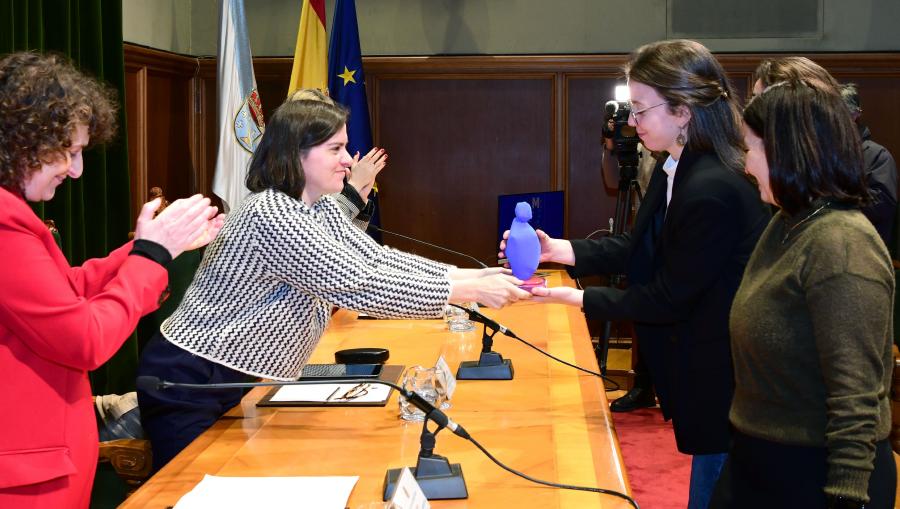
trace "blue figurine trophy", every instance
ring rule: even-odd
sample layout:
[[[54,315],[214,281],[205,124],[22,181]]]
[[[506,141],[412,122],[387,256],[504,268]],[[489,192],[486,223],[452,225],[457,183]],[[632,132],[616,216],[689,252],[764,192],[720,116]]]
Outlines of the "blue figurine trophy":
[[[513,275],[526,283],[522,285],[523,289],[545,285],[544,279],[533,277],[540,260],[540,242],[534,229],[528,222],[532,217],[532,209],[527,202],[519,202],[515,209],[515,218],[511,225],[505,250]],[[511,360],[505,359],[497,352],[492,351],[493,337],[498,330],[489,331],[485,325],[482,341],[482,350],[478,361],[462,361],[455,377],[460,380],[511,380],[514,372]]]
[[[543,285],[544,281],[540,278],[532,279],[540,260],[540,242],[535,230],[529,223],[532,218],[532,210],[528,202],[519,202],[515,208],[515,216],[510,227],[505,252],[512,272],[515,277],[525,282],[523,288],[527,289],[531,287]]]

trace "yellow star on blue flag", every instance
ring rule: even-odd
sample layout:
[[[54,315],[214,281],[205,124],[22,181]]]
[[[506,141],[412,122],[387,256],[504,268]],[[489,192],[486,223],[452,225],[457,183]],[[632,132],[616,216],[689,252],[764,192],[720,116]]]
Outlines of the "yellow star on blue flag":
[[[346,86],[350,83],[356,83],[354,76],[357,70],[351,70],[346,66],[344,66],[344,72],[336,75],[343,79],[344,86]]]
[[[334,17],[331,25],[328,58],[329,89],[333,100],[349,108],[352,113],[347,125],[348,142],[347,149],[350,154],[367,154],[372,148],[371,129],[366,95],[364,67],[362,61],[355,2],[354,0],[334,0]],[[379,208],[376,204],[378,197],[372,194],[369,201],[375,208],[370,224],[380,227]],[[379,240],[379,235],[373,232],[372,236]],[[352,82],[356,86],[349,86]]]

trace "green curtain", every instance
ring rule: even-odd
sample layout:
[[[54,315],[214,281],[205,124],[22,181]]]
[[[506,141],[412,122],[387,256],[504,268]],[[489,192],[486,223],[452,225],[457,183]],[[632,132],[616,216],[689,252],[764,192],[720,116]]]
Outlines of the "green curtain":
[[[24,50],[61,53],[70,57],[79,69],[102,80],[118,90],[120,110],[118,136],[111,144],[91,149],[84,154],[84,175],[78,180],[69,179],[59,187],[53,201],[33,205],[36,213],[44,219],[54,219],[61,235],[63,252],[72,265],[79,265],[89,258],[101,257],[125,243],[132,226],[124,102],[124,62],[122,38],[122,0],[0,0],[0,54]],[[120,393],[133,390],[137,356],[137,343],[133,336],[108,363],[91,374],[95,394]]]

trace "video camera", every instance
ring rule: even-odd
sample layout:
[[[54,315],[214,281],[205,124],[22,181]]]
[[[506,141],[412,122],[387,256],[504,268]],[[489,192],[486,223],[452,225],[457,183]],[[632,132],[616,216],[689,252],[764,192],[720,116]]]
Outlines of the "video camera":
[[[620,171],[620,181],[629,181],[636,178],[640,155],[637,146],[640,141],[635,128],[628,125],[628,120],[631,113],[629,102],[612,100],[606,103],[603,127],[603,137],[612,139],[614,144],[614,151],[617,157]],[[613,120],[613,128],[609,128],[609,121]]]

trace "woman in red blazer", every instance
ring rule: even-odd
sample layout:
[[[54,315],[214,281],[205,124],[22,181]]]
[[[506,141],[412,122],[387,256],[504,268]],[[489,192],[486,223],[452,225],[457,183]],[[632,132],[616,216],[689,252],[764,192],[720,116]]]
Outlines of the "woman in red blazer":
[[[159,199],[144,205],[137,222],[134,240],[102,259],[90,260],[80,267],[70,267],[48,230],[26,202],[49,201],[66,177],[78,178],[82,172],[82,150],[92,142],[107,142],[115,132],[115,93],[79,72],[61,57],[19,52],[0,59],[0,278],[0,409],[0,508],[88,508],[97,458],[98,440],[87,372],[100,366],[115,353],[135,327],[140,317],[156,308],[168,282],[164,264],[188,248],[197,247],[214,237],[223,222],[207,199],[198,196],[176,202],[154,218]]]

